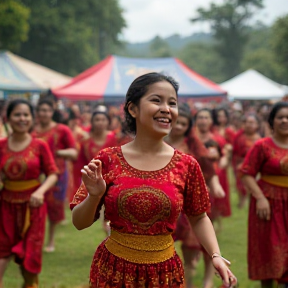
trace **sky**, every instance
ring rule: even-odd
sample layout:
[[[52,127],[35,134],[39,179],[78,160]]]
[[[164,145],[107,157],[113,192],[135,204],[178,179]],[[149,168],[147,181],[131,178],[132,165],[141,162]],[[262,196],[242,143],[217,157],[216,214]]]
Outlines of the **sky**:
[[[123,30],[123,40],[134,43],[150,40],[156,36],[166,37],[174,34],[178,34],[182,36],[188,36],[196,32],[209,32],[209,25],[205,23],[191,23],[189,20],[197,15],[197,10],[199,7],[208,8],[212,0],[119,0],[120,5],[124,10],[124,16],[128,27]],[[256,15],[253,21],[259,20],[268,25],[270,25],[279,17],[288,14],[288,0],[265,0],[263,1],[265,8],[257,11]],[[223,0],[213,0],[214,3],[223,3]]]

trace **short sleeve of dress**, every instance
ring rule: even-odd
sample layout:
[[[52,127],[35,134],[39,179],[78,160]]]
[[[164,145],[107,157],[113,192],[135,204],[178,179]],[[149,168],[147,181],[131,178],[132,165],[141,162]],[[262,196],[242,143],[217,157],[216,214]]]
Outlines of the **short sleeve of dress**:
[[[183,207],[184,213],[188,216],[195,216],[209,211],[210,207],[209,195],[205,181],[199,165],[197,161],[191,157],[190,167],[188,168],[188,172],[185,192],[184,195],[184,202]]]
[[[54,160],[52,153],[47,143],[39,139],[36,139],[36,141],[39,141],[40,158],[41,162],[41,171],[43,171],[46,176],[51,175],[49,174],[57,173],[59,172]]]
[[[105,152],[105,150],[101,150],[94,159],[99,159],[102,163],[102,175],[106,183],[106,192],[109,185],[109,183],[107,183],[107,176],[109,169],[109,164],[110,160],[108,156]],[[88,195],[88,193],[84,183],[82,182],[80,186],[75,194],[73,199],[71,203],[70,204],[70,209],[73,210],[73,208],[85,200]],[[104,202],[105,193],[99,203],[97,210],[95,214],[95,221],[99,218],[100,214],[100,211]]]
[[[263,148],[263,144],[262,146],[263,139],[262,139],[258,141],[257,141],[248,152],[240,169],[241,176],[245,175],[249,175],[254,177],[258,174],[257,173],[261,171],[261,168],[264,163],[265,159],[265,154]]]
[[[69,148],[76,148],[76,142],[71,131],[67,126],[63,125],[62,127],[63,133],[62,131],[63,142],[64,146],[68,149]]]

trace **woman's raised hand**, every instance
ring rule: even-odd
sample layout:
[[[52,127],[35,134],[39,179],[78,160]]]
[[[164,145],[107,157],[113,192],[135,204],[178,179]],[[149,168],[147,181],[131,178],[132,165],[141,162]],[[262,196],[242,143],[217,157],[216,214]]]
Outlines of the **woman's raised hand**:
[[[106,183],[102,176],[102,161],[93,159],[88,165],[85,165],[81,171],[82,175],[82,180],[90,196],[97,197],[101,198],[104,194],[106,190]]]

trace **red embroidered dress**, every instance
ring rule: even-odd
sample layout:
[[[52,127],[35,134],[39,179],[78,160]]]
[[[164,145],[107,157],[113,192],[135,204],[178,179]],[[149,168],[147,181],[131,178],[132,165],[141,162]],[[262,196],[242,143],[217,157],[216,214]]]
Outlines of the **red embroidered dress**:
[[[123,155],[120,147],[106,148],[100,152],[97,158],[103,162],[103,176],[107,185],[107,189],[102,201],[105,206],[105,218],[111,221],[111,228],[121,233],[141,235],[169,235],[175,230],[177,219],[182,209],[189,215],[196,215],[206,212],[209,208],[209,198],[204,179],[197,161],[191,156],[182,153],[176,150],[169,163],[164,168],[154,171],[142,171],[134,168],[127,163]],[[90,282],[92,288],[109,287],[129,288],[138,287],[183,287],[183,270],[180,258],[175,254],[167,260],[153,264],[137,264],[116,256],[107,250],[105,245],[106,239],[98,248],[95,253],[90,272]],[[70,206],[72,209],[86,198],[87,192],[83,183],[78,190]],[[102,205],[98,206],[96,220],[99,216],[99,211]]]
[[[49,146],[54,157],[57,166],[59,171],[58,181],[55,187],[49,191],[45,195],[45,201],[47,205],[48,214],[49,220],[55,223],[60,222],[65,219],[64,210],[64,203],[66,195],[67,186],[68,178],[68,173],[66,167],[66,161],[64,158],[56,156],[56,151],[69,148],[76,148],[76,144],[72,133],[70,129],[65,125],[61,124],[56,124],[54,127],[47,131],[43,132],[34,131],[32,134],[34,137],[39,138],[45,141]]]
[[[256,214],[256,199],[251,197],[249,212],[248,243],[248,259],[249,277],[254,280],[275,279],[279,279],[288,282],[288,188],[278,186],[270,184],[260,179],[258,184],[266,198],[269,200],[271,211],[271,218],[269,221],[260,219]],[[271,138],[265,138],[257,141],[246,156],[241,170],[244,175],[250,175],[254,177],[259,173],[266,175],[287,176],[288,180],[288,149],[278,147]]]
[[[24,266],[27,271],[38,274],[41,270],[42,254],[42,248],[44,237],[46,213],[46,206],[45,204],[37,208],[28,207],[31,194],[41,185],[39,181],[37,186],[37,180],[42,172],[46,175],[56,173],[57,169],[48,145],[40,139],[33,139],[27,148],[18,152],[11,151],[8,146],[7,139],[0,139],[0,165],[1,177],[4,184],[3,188],[0,192],[0,258],[4,258],[15,254],[17,262]],[[30,211],[30,225],[24,235],[23,231],[27,209]],[[5,186],[7,180],[24,188],[15,190]],[[24,189],[25,183],[34,179],[36,185],[32,188]]]

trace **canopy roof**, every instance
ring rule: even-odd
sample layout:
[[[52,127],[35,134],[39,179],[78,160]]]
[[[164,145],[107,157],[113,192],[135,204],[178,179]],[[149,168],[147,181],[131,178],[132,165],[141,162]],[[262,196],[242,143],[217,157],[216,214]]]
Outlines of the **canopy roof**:
[[[111,55],[96,65],[90,68],[74,78],[68,84],[61,87],[52,89],[53,94],[60,98],[65,98],[73,100],[99,100],[112,101],[123,100],[125,96],[129,86],[135,78],[143,74],[151,72],[162,72],[175,78],[180,83],[179,96],[200,98],[203,97],[222,98],[226,95],[226,91],[216,84],[193,71],[179,60],[175,58],[128,58]]]
[[[23,58],[12,53],[7,51],[3,51],[5,52],[0,52],[0,90],[8,91],[21,92],[37,92],[55,87],[56,86],[63,85],[70,81],[71,77],[62,74],[40,65]]]
[[[281,85],[273,81],[255,70],[250,69],[246,71],[223,83],[219,85],[228,92],[228,96],[230,99],[247,100],[262,100],[281,99],[285,94],[285,92]]]

